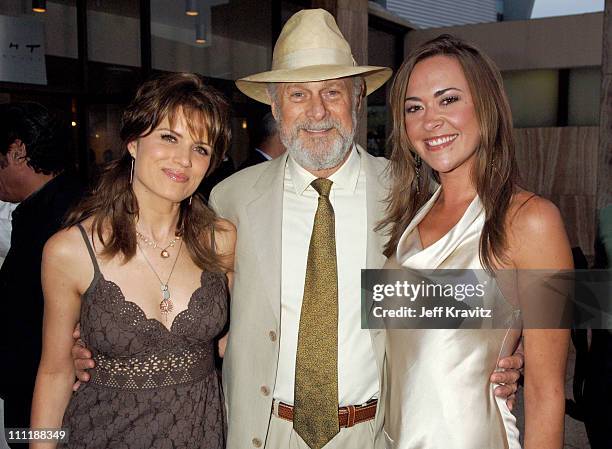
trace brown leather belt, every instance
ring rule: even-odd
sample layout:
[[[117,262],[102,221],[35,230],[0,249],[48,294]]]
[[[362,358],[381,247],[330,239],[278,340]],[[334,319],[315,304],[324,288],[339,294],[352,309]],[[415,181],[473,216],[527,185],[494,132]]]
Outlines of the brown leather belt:
[[[363,405],[339,407],[338,411],[339,427],[342,428],[347,428],[372,419],[375,417],[377,406],[377,400],[375,398]],[[293,422],[294,407],[290,405],[281,402],[277,402],[278,406],[278,417]]]

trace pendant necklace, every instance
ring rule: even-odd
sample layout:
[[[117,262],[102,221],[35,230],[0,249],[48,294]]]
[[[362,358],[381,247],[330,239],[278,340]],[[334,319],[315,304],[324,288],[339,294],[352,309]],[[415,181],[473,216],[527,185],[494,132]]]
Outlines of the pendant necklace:
[[[173,311],[173,305],[168,287],[168,284],[172,275],[178,259],[182,246],[182,241],[180,241],[178,252],[167,279],[165,283],[162,280],[147,257],[142,248],[137,241],[137,245],[140,251],[148,265],[159,281],[160,282],[160,286],[162,298],[160,302],[159,307],[165,323],[167,322],[167,315]]]
[[[171,256],[167,249],[174,247],[177,241],[181,239],[177,234],[169,243],[167,246],[163,247],[153,240],[148,238],[143,234],[136,230],[136,236],[146,244],[154,249],[161,248],[160,257],[164,258],[168,258]]]

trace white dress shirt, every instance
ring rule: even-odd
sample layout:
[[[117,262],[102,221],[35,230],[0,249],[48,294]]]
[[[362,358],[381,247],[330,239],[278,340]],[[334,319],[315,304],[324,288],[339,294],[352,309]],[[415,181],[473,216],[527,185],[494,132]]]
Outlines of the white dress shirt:
[[[361,269],[366,268],[367,223],[366,178],[361,167],[361,158],[354,148],[347,160],[339,170],[328,178],[333,182],[330,194],[330,199],[335,215],[335,231],[338,277],[338,390],[340,406],[363,404],[378,395],[378,380],[377,367],[369,330],[361,328],[360,297]],[[318,194],[310,184],[316,178],[289,157],[285,171],[283,201],[282,236],[281,321],[278,369],[273,398],[288,404],[294,404],[295,365],[299,325],[309,245],[315,215],[318,203]]]
[[[11,216],[13,211],[18,205],[18,203],[11,203],[0,201],[0,266],[1,266],[10,248],[12,225]]]

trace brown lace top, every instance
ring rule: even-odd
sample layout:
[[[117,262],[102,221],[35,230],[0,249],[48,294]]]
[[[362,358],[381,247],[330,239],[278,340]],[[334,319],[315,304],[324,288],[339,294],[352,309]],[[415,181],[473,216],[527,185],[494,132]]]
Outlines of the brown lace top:
[[[202,272],[200,286],[191,296],[187,309],[177,315],[169,329],[156,319],[149,319],[137,304],[127,301],[118,285],[104,279],[85,231],[80,227],[94,265],[94,279],[82,298],[80,322],[82,338],[92,353],[97,367],[90,370],[91,380],[80,388],[72,397],[64,417],[64,426],[70,429],[69,441],[64,448],[204,448],[211,449],[224,447],[224,415],[222,393],[214,365],[215,339],[222,331],[227,320],[227,290],[226,277],[224,273]]]

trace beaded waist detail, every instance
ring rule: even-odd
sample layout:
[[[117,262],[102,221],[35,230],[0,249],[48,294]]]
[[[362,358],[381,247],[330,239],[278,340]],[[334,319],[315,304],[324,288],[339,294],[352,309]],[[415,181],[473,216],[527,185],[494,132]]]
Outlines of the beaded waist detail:
[[[94,358],[96,364],[95,368],[89,370],[91,384],[126,390],[146,390],[185,384],[203,379],[214,370],[214,358],[210,347],[194,347],[160,353],[149,354],[145,356],[113,358],[98,353]]]

